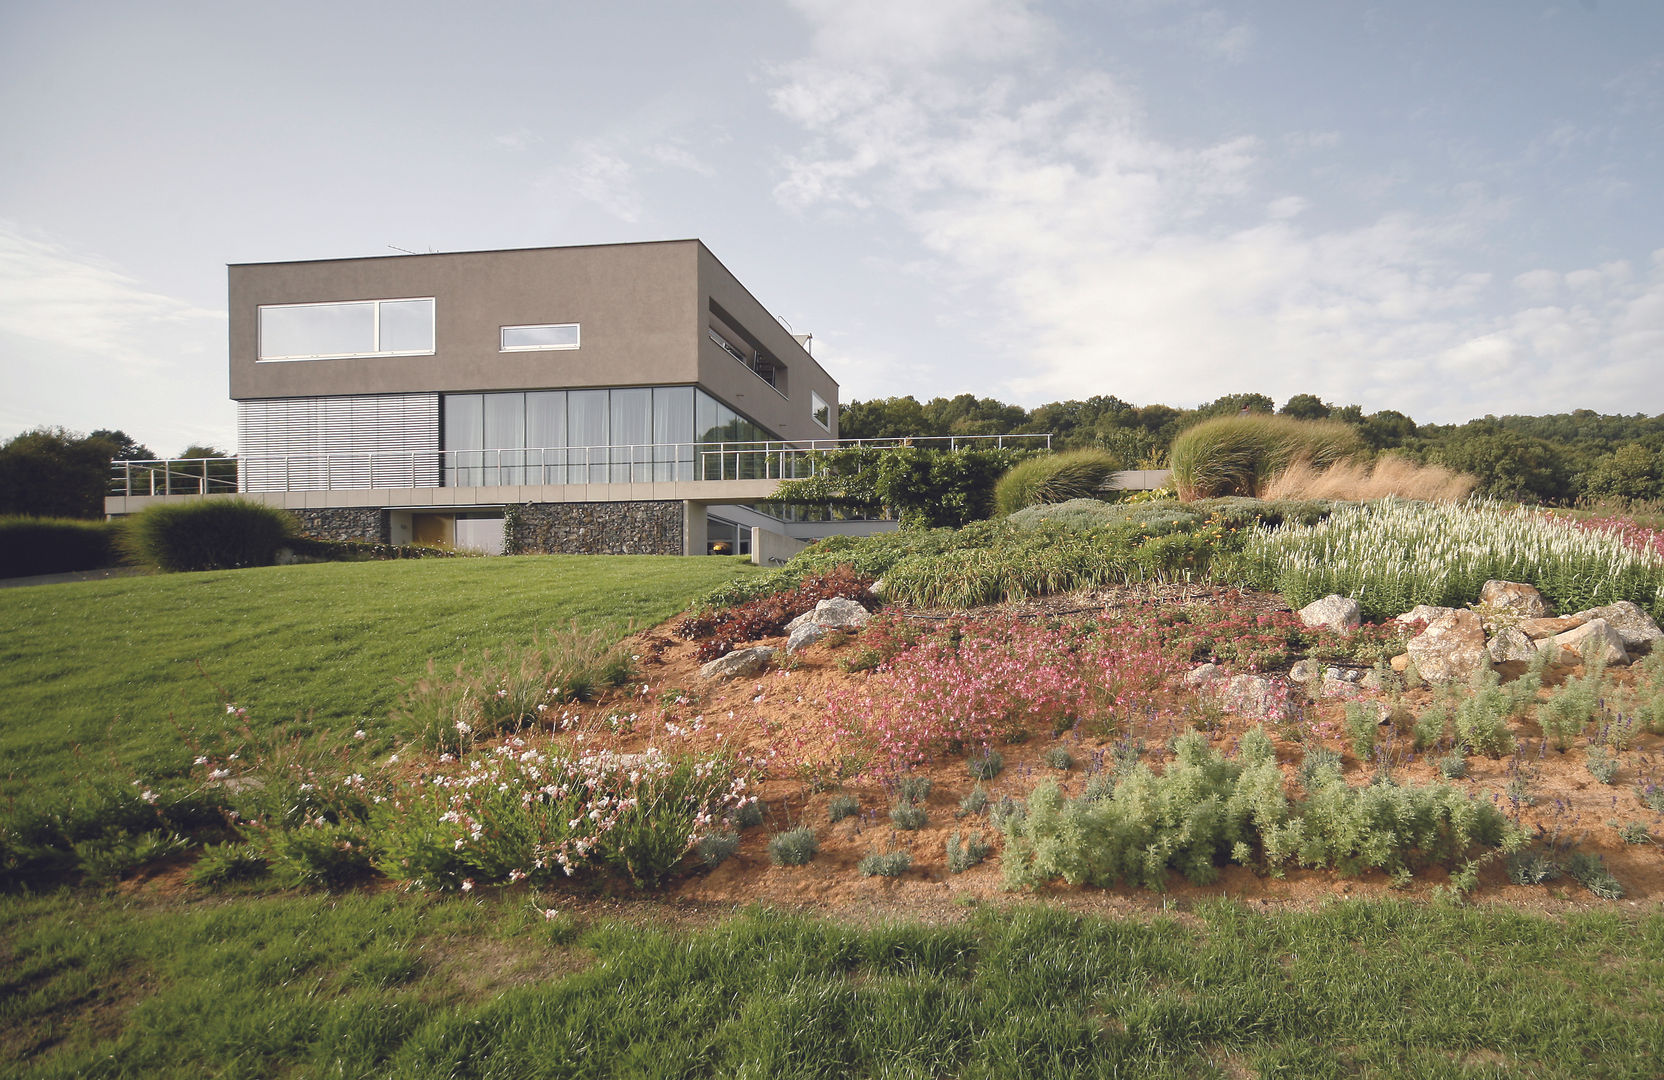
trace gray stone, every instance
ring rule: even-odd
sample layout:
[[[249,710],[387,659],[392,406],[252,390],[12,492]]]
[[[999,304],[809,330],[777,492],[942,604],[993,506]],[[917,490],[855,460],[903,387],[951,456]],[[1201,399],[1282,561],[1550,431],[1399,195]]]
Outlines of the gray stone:
[[[1651,649],[1664,635],[1657,623],[1640,607],[1628,601],[1620,601],[1612,604],[1578,613],[1584,620],[1602,619],[1619,635],[1627,651]]]
[[[1487,652],[1494,664],[1514,661],[1523,661],[1528,662],[1536,656],[1538,650],[1531,637],[1518,627],[1504,627],[1496,632],[1487,645]]]
[[[1357,669],[1336,667],[1327,667],[1324,673],[1326,679],[1350,683],[1356,683],[1363,677],[1363,672]]]
[[[1603,619],[1595,618],[1574,629],[1536,643],[1538,648],[1547,651],[1551,663],[1573,666],[1583,663],[1586,649],[1609,665],[1623,665],[1630,662],[1621,635]]]
[[[1362,689],[1377,692],[1383,690],[1383,681],[1378,671],[1373,669],[1363,674],[1358,684]]]
[[[1521,619],[1532,619],[1544,617],[1548,612],[1548,607],[1539,590],[1530,584],[1492,579],[1487,581],[1482,587],[1478,602],[1496,613],[1506,612]]]
[[[814,620],[814,611],[812,609],[801,614],[790,621],[785,628],[787,634],[789,635],[794,633],[803,626],[813,624]]]
[[[1211,663],[1205,663],[1186,673],[1183,680],[1185,686],[1190,689],[1197,690],[1208,686],[1222,678],[1222,672],[1218,665]]]
[[[786,646],[786,653],[791,654],[796,653],[820,640],[832,631],[827,628],[811,622],[800,626],[790,632]]]
[[[1303,684],[1321,678],[1323,671],[1323,665],[1317,660],[1313,658],[1307,658],[1296,662],[1292,667],[1289,673],[1290,681]]]
[[[1446,683],[1465,680],[1489,663],[1483,626],[1478,615],[1469,610],[1453,609],[1431,621],[1424,631],[1408,642],[1407,650],[1421,677],[1431,683]]]
[[[1296,702],[1289,695],[1287,685],[1270,677],[1253,675],[1239,675],[1226,679],[1215,680],[1209,687],[1209,692],[1230,712],[1246,717],[1279,721],[1292,718],[1297,708]]]
[[[1357,697],[1360,693],[1360,688],[1357,683],[1350,679],[1336,678],[1332,674],[1326,673],[1320,687],[1319,697]],[[1337,670],[1332,668],[1328,672],[1333,672]]]
[[[1361,611],[1357,600],[1337,595],[1329,595],[1302,608],[1298,614],[1304,624],[1309,627],[1325,627],[1343,633],[1350,633],[1361,625]]]
[[[370,543],[390,543],[386,511],[375,507],[339,507],[325,508],[291,509],[287,511],[296,520],[297,532],[303,536],[322,540]]]
[[[679,555],[683,553],[683,505],[681,501],[657,500],[653,501],[552,503],[526,503],[513,507],[511,526],[505,528],[505,552],[519,554],[648,554]]]
[[[700,675],[707,679],[730,678],[746,678],[762,673],[768,666],[777,650],[769,646],[757,646],[731,652],[705,664],[700,669]]]
[[[834,597],[820,600],[814,609],[812,622],[828,629],[845,630],[852,630],[864,627],[871,621],[871,614],[859,602],[841,597]]]
[[[1435,620],[1444,615],[1460,609],[1424,604],[1417,606],[1409,611],[1396,616],[1394,621],[1405,623],[1419,621],[1430,624]]]

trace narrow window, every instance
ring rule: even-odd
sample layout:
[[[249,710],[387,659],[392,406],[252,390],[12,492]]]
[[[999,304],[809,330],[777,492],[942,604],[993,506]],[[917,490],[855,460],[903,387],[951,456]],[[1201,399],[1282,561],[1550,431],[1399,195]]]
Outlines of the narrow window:
[[[818,425],[830,432],[830,413],[829,404],[817,393],[811,391],[811,416]]]
[[[505,326],[500,328],[500,352],[525,351],[570,350],[579,348],[579,324],[544,324],[539,325]]]

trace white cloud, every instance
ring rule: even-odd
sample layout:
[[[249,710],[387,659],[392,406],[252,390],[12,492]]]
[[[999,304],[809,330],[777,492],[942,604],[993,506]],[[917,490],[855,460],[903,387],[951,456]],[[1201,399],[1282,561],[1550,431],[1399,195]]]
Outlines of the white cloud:
[[[1260,191],[1268,144],[1252,134],[1196,145],[1160,138],[1149,130],[1139,104],[1106,72],[1059,69],[1054,32],[1028,5],[980,3],[1016,24],[1009,50],[940,25],[907,52],[876,46],[865,57],[851,42],[886,35],[861,19],[863,5],[798,2],[814,26],[810,55],[777,71],[772,104],[806,134],[774,194],[785,207],[802,212],[834,208],[900,224],[924,250],[944,305],[964,295],[964,325],[982,325],[998,389],[1027,402],[1112,392],[1130,400],[1187,404],[1250,388],[1284,398],[1299,391],[1408,413],[1422,420],[1462,419],[1485,412],[1635,407],[1630,378],[1664,324],[1661,275],[1639,284],[1625,263],[1560,274],[1545,268],[1512,280],[1526,306],[1509,309],[1488,270],[1469,255],[1509,213],[1509,206],[1472,187],[1450,190],[1457,208],[1440,215],[1398,212],[1346,226],[1305,226],[1313,195]],[[936,376],[943,392],[995,392],[995,385],[962,385],[971,376],[960,358]],[[1305,133],[1278,140],[1296,153],[1326,154],[1336,139]],[[1544,306],[1563,288],[1574,307]],[[1195,32],[1195,11],[1174,32]]]
[[[622,221],[633,224],[641,218],[643,201],[636,184],[632,164],[610,148],[600,143],[592,142],[579,145],[577,161],[557,171],[555,185],[586,201],[590,202]]]

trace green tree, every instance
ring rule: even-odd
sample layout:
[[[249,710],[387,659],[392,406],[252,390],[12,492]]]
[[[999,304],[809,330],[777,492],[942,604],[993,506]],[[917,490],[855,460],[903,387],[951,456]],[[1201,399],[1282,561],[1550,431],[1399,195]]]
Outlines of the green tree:
[[[1503,429],[1487,430],[1482,427],[1472,431],[1459,431],[1435,445],[1430,455],[1433,460],[1457,471],[1471,474],[1479,479],[1478,493],[1502,499],[1556,503],[1568,502],[1572,494],[1569,470],[1563,453],[1558,447],[1543,440],[1530,438]]]
[[[1664,470],[1661,466],[1660,456],[1641,443],[1625,443],[1612,453],[1600,459],[1584,478],[1583,495],[1594,499],[1611,498],[1626,500],[1650,500],[1664,497]]]
[[[1301,420],[1313,420],[1328,419],[1333,408],[1316,395],[1303,393],[1294,395],[1288,399],[1278,412]]]
[[[93,431],[87,438],[108,442],[112,446],[111,461],[121,461],[154,460],[158,457],[151,449],[141,444],[121,430],[99,429]]]
[[[47,517],[97,518],[103,516],[103,500],[109,481],[111,460],[118,446],[104,438],[84,437],[57,427],[41,427],[22,433],[0,447],[0,513]]]

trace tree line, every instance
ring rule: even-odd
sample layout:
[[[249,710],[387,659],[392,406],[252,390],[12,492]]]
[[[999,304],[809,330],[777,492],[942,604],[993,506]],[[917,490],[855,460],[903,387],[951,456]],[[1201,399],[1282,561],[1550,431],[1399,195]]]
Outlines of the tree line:
[[[920,402],[911,396],[855,401],[840,406],[840,435],[850,439],[1051,432],[1054,449],[1100,448],[1116,455],[1130,468],[1165,466],[1167,449],[1180,431],[1209,417],[1247,412],[1278,413],[1303,419],[1340,421],[1354,427],[1371,452],[1395,451],[1421,462],[1440,464],[1478,477],[1481,495],[1558,505],[1604,501],[1648,501],[1664,499],[1664,415],[1605,415],[1586,410],[1540,416],[1487,416],[1458,425],[1421,424],[1395,409],[1367,413],[1358,405],[1335,406],[1312,394],[1296,394],[1280,405],[1260,393],[1228,394],[1192,410],[1158,404],[1136,406],[1110,394],[1047,404],[1030,409],[968,394]]]
[[[160,456],[120,430],[100,429],[84,435],[56,427],[42,427],[21,433],[0,446],[0,515],[23,515],[39,517],[102,518],[105,496],[112,473],[112,462],[154,460]],[[176,456],[185,459],[227,457],[227,452],[211,446],[191,445]]]

